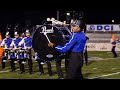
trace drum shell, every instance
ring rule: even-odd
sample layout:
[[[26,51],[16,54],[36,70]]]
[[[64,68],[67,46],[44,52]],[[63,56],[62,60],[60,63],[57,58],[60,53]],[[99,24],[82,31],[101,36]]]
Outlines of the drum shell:
[[[43,26],[40,27],[34,32],[33,36],[32,45],[35,52],[37,52],[39,58],[44,61],[49,61],[54,60],[58,58],[60,53],[58,52],[54,49],[50,47],[48,47],[48,43],[49,43],[46,37],[42,32],[41,34],[42,30],[42,27],[45,27]],[[46,27],[47,29],[45,30],[50,29],[53,27],[53,31],[55,32],[51,33],[47,33],[48,39],[49,37],[50,42],[54,43],[55,45],[59,45],[64,46],[65,42],[64,43],[64,38],[60,30],[54,26],[51,26],[47,25]]]

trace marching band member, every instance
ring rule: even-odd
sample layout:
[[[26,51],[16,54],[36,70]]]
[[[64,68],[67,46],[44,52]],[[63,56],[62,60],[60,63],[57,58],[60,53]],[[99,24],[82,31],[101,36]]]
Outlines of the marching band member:
[[[84,33],[82,32],[84,24],[85,23],[83,23],[79,20],[73,20],[75,21],[71,23],[72,29],[73,34],[69,42],[65,44],[67,45],[63,46],[58,46],[60,45],[55,46],[54,43],[49,43],[48,46],[53,48],[54,47],[58,52],[63,53],[69,52],[70,53],[69,56],[69,62],[67,68],[66,79],[83,79],[83,75],[82,74],[81,69],[83,65],[83,53],[86,42],[86,37]]]
[[[37,53],[35,53],[35,59],[38,63],[39,69],[39,75],[40,75],[44,74],[43,65],[41,64],[44,64],[42,60],[39,58]]]
[[[19,46],[22,46],[22,44],[27,54],[27,58],[29,69],[29,74],[32,74],[32,66],[33,66],[31,54],[32,44],[32,38],[29,36],[31,35],[29,30],[26,30],[26,37],[23,38],[19,44]]]
[[[16,31],[15,30],[14,37],[15,37],[12,41],[11,45],[10,46],[11,56],[10,60],[11,58],[10,64],[11,62],[11,68],[12,70],[10,71],[14,71],[15,69],[15,63],[16,63],[18,58],[17,57],[18,52],[19,48],[18,45],[21,40],[23,40],[19,37],[19,33]]]
[[[10,33],[11,32],[7,31],[5,37],[7,38],[3,39],[3,40],[1,44],[0,45],[0,46],[4,48],[4,54],[2,58],[2,63],[1,61],[2,65],[2,69],[6,68],[5,67],[6,60],[9,59],[10,55],[9,57],[9,51],[10,45],[12,42],[12,38],[10,37]]]

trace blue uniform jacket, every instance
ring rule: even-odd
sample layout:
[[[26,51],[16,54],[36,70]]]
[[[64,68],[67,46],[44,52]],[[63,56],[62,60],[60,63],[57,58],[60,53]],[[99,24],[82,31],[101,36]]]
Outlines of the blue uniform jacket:
[[[7,43],[7,48],[10,48],[10,44],[12,43],[12,38],[7,38],[5,41],[6,45]]]
[[[63,46],[59,46],[59,45],[55,47],[56,50],[62,53],[65,53],[69,51],[70,49],[70,52],[83,52],[84,50],[84,49],[86,42],[86,37],[84,33],[82,32],[76,32],[78,33],[73,33],[73,34],[69,42],[65,44],[67,45]]]
[[[32,38],[31,37],[27,37],[26,39],[25,37],[25,46],[28,47],[32,47]]]

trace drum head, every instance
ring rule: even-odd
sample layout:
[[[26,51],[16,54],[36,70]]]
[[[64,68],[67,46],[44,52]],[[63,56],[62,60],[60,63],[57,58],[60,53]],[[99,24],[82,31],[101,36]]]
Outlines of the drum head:
[[[46,25],[40,27],[34,32],[33,37],[32,43],[34,51],[37,52],[38,56],[41,60],[48,61],[54,60],[58,58],[59,56],[59,52],[58,52],[54,49],[50,47],[48,47],[48,43],[49,43],[47,39],[47,38],[48,37],[50,41],[51,42],[57,45],[59,45],[63,46],[65,43],[64,44],[64,39],[60,30],[54,26]],[[45,35],[44,36],[45,31],[47,34],[46,33],[47,37]]]

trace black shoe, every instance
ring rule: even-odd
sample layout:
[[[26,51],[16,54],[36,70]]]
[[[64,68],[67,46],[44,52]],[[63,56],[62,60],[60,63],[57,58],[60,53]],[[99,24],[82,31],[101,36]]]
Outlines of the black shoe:
[[[22,74],[24,72],[20,71],[19,74]]]
[[[52,74],[47,75],[50,76],[52,76]]]
[[[10,72],[16,71],[14,70],[10,70]]]
[[[44,72],[39,72],[39,76],[40,75],[44,74]]]
[[[1,70],[4,70],[6,68],[1,68]]]
[[[114,58],[117,58],[119,56],[114,56]]]
[[[19,75],[20,74],[21,74],[25,72],[26,71],[20,71]]]
[[[32,74],[32,72],[29,72],[29,74]]]

